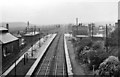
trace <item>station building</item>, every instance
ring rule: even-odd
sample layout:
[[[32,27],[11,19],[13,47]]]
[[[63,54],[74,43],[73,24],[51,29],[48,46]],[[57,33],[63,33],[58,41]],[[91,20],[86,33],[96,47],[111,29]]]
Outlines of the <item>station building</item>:
[[[29,32],[25,34],[24,33],[23,37],[25,41],[26,44],[33,43],[41,38],[40,33],[38,32]]]
[[[3,59],[7,58],[6,57],[14,55],[18,53],[19,51],[19,39],[11,34],[12,33],[9,33],[8,29],[3,27],[0,27],[0,47],[2,54]]]

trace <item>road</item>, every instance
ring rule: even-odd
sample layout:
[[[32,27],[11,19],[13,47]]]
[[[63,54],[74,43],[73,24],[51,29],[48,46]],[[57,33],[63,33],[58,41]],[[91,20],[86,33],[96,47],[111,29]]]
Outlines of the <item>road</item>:
[[[57,36],[56,37],[52,43],[51,44],[49,48],[48,48],[46,53],[43,58],[40,62],[36,70],[33,75],[33,77],[38,77],[43,76],[47,77],[45,76],[59,76],[66,77],[67,75],[67,70],[65,58],[64,46],[63,43],[64,45],[63,41],[64,43],[63,38],[63,34],[64,34],[61,28],[58,32]]]

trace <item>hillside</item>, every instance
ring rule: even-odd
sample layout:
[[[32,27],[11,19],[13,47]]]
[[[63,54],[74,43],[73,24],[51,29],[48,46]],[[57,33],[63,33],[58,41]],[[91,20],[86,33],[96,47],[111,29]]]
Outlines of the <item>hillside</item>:
[[[20,31],[24,30],[27,25],[26,23],[22,22],[8,22],[9,26],[9,31],[12,32],[17,32],[19,30]],[[6,27],[6,22],[2,22],[4,23],[0,23],[0,26]]]

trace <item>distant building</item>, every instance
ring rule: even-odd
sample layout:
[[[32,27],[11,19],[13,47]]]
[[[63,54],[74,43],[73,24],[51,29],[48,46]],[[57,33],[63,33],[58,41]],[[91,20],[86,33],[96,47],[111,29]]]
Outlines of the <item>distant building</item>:
[[[41,37],[40,38],[40,33],[38,32],[27,32],[27,33],[23,35],[24,41],[25,39],[26,44],[28,44],[32,42],[34,42],[40,39]]]
[[[74,26],[72,28],[73,34],[76,38],[77,35],[88,35],[88,27],[86,26]]]
[[[20,33],[19,33],[12,34],[16,37],[19,38],[19,46],[25,45],[24,39]]]
[[[14,54],[18,53],[19,51],[19,39],[11,34],[12,33],[9,33],[7,28],[1,27],[0,28],[0,46],[2,50],[2,53],[3,59],[8,56]]]
[[[92,24],[88,24],[88,26],[74,26],[72,27],[73,35],[75,37],[79,39],[82,39],[82,38],[88,38],[88,37],[91,37],[91,35],[93,40],[103,40],[104,39],[104,35],[99,33],[99,30],[97,29],[97,27],[95,27],[95,25],[93,23]],[[92,25],[93,25],[93,28]],[[93,33],[92,32],[93,31]],[[93,36],[92,35],[93,35]]]

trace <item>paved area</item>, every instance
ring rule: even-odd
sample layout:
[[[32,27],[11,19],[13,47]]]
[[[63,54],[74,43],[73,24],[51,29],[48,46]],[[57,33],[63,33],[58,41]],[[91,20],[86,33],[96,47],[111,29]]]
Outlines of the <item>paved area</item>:
[[[75,55],[72,43],[70,43],[72,42],[68,40],[71,38],[67,37],[66,38],[67,42],[68,52],[70,56],[71,61],[73,70],[73,74],[76,75],[85,75],[84,70],[83,69],[77,61],[76,62]]]
[[[42,38],[37,42],[35,42],[37,43],[33,45],[25,54],[28,54],[28,58],[33,58],[37,59],[38,58],[41,53],[42,55],[42,51],[51,39],[52,34],[51,36],[51,34],[47,35],[46,37]],[[42,46],[41,47],[41,45],[42,45]]]

